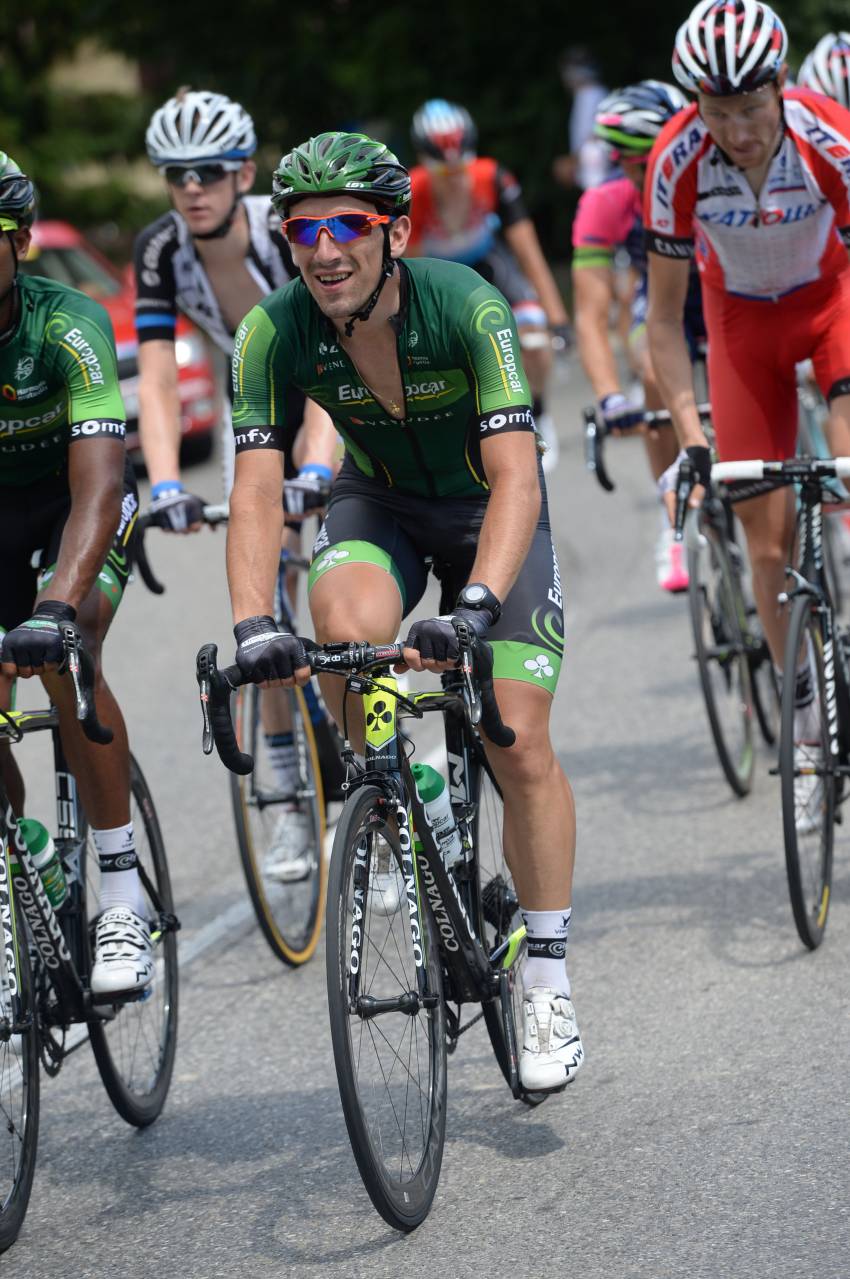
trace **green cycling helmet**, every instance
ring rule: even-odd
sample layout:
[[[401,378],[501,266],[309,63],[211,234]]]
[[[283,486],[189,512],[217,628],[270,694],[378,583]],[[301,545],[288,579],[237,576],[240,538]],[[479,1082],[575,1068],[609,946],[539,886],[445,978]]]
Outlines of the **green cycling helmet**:
[[[298,146],[282,158],[273,176],[272,204],[278,214],[285,219],[294,200],[310,196],[350,194],[373,202],[387,212],[397,215],[408,213],[411,197],[411,185],[408,171],[385,145],[361,133],[324,132]]]
[[[23,173],[18,165],[7,153],[0,151],[0,232],[13,231],[31,226],[34,220],[36,200],[35,189],[30,179]]]

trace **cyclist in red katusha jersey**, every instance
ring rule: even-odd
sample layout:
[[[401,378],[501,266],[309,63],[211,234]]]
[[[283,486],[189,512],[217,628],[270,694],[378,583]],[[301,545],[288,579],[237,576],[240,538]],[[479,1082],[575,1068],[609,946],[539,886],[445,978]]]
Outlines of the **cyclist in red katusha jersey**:
[[[412,233],[406,254],[456,261],[471,267],[497,288],[510,303],[520,335],[523,363],[531,386],[536,429],[546,445],[543,468],[548,474],[558,462],[558,439],[553,420],[545,408],[546,390],[552,367],[552,349],[548,329],[568,349],[573,342],[567,311],[542,251],[533,222],[526,209],[518,180],[495,159],[477,155],[477,127],[465,107],[440,99],[430,99],[413,116],[411,136],[420,163],[411,170],[412,196]]]
[[[700,0],[676,36],[673,69],[679,82],[697,96],[695,104],[668,124],[652,151],[645,190],[644,218],[649,256],[649,339],[652,362],[681,441],[704,484],[710,479],[710,454],[697,414],[682,318],[691,256],[697,255],[709,343],[708,371],[719,459],[784,459],[794,454],[798,420],[795,365],[809,358],[830,410],[827,434],[835,454],[850,450],[850,111],[806,89],[785,87],[787,36],[779,16],[760,0]],[[788,618],[777,609],[794,522],[794,492],[784,488],[736,506],[746,532],[758,610],[777,670],[781,667]],[[801,763],[816,762],[819,709],[807,653],[796,673],[795,739]],[[818,777],[800,776],[798,813],[816,812]]]

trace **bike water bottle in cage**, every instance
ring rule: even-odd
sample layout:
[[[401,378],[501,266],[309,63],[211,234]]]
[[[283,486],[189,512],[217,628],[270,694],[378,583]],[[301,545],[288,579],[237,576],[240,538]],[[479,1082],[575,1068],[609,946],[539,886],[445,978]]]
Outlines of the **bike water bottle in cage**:
[[[415,762],[411,767],[418,795],[422,803],[440,849],[446,869],[450,869],[463,858],[462,841],[456,825],[444,779],[438,771],[429,765]]]

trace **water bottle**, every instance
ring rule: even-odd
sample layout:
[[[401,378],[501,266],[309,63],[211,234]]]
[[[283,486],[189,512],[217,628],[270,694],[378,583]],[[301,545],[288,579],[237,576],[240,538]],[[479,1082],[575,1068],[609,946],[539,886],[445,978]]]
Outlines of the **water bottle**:
[[[47,896],[54,909],[58,909],[65,901],[68,895],[68,889],[62,865],[49,831],[40,821],[29,818],[21,818],[18,824],[29,854],[40,877]]]
[[[411,767],[418,795],[423,804],[447,869],[451,868],[463,858],[462,841],[456,825],[444,779],[438,771],[426,764],[414,763]]]

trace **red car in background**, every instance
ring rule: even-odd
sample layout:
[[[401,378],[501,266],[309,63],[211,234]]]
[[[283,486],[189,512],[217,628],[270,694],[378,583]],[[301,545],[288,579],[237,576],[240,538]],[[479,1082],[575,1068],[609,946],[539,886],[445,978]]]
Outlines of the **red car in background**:
[[[127,448],[139,451],[137,342],[134,319],[135,288],[131,268],[122,274],[69,223],[53,220],[35,222],[29,255],[20,268],[28,274],[43,276],[77,288],[102,304],[109,314],[115,334],[120,384],[127,419]],[[201,460],[211,453],[215,428],[220,419],[220,401],[214,370],[202,334],[184,317],[178,315],[175,344],[184,446],[183,451],[188,460]]]

